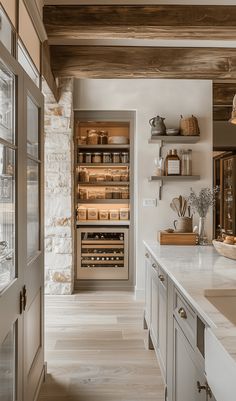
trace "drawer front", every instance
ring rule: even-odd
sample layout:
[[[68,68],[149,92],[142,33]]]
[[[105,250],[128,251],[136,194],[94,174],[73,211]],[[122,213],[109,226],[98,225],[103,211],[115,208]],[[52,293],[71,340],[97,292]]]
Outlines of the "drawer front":
[[[183,298],[175,288],[174,307],[174,315],[180,326],[182,330],[186,336],[192,347],[194,347],[196,343],[196,315],[195,313],[190,306]]]

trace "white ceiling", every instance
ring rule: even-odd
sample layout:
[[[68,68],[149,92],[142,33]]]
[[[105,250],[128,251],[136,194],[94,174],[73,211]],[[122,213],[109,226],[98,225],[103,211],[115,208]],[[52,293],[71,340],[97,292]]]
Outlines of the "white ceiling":
[[[103,5],[114,4],[123,5],[128,4],[137,5],[141,4],[145,5],[162,4],[162,5],[169,4],[179,4],[192,5],[196,4],[203,5],[236,5],[236,0],[145,0],[90,0],[44,0],[44,5],[72,5],[70,4],[77,5],[81,4],[86,5]]]

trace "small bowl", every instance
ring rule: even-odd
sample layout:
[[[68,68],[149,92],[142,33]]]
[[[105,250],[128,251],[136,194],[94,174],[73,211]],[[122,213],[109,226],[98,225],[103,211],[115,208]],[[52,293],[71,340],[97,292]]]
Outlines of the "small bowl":
[[[166,134],[171,136],[175,136],[179,135],[179,129],[177,128],[170,128],[166,129]]]
[[[219,254],[223,256],[231,259],[236,260],[236,245],[232,245],[228,244],[215,240],[212,241],[214,247]]]

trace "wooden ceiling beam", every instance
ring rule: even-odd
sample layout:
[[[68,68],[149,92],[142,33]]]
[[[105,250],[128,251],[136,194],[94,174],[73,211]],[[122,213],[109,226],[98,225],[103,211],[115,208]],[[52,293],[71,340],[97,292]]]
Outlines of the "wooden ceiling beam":
[[[191,48],[149,47],[139,47],[71,46],[51,46],[51,55],[52,71],[56,77],[64,76],[68,77],[87,78],[164,78],[187,79],[213,79],[211,80],[223,79],[236,80],[236,53],[235,49],[225,48]]]
[[[88,39],[92,40],[99,39],[174,39],[236,40],[236,6],[184,5],[149,5],[145,6],[141,5],[136,6],[130,5],[64,5],[62,6],[45,6],[43,16],[44,22],[49,39],[49,44],[60,44],[61,40],[71,41]]]

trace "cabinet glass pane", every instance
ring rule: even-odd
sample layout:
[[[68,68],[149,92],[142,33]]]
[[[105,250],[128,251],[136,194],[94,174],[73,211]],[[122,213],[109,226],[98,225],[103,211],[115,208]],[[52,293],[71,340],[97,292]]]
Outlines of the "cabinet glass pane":
[[[32,257],[39,249],[39,163],[35,162],[30,159],[27,159],[27,254],[28,258]]]
[[[27,99],[27,150],[28,154],[37,158],[38,158],[38,140],[39,134],[38,136],[39,130],[39,113],[38,108],[29,96]]]
[[[0,59],[0,137],[7,141],[12,143],[14,140],[14,117],[13,113],[14,101],[14,75],[11,73]]]
[[[13,401],[15,398],[15,358],[15,331],[13,327],[6,337],[2,344],[0,344],[0,400],[9,401]]]
[[[14,151],[0,144],[0,292],[9,285],[11,281],[15,278],[15,159]]]
[[[12,52],[12,30],[11,25],[5,13],[1,7],[0,8],[0,22],[1,20],[0,29],[0,40],[10,53]]]
[[[233,185],[234,187],[233,174],[233,158],[225,160],[224,161],[224,173],[223,204],[224,205],[223,210],[223,227],[228,234],[233,234],[233,219],[234,197],[234,192]]]

